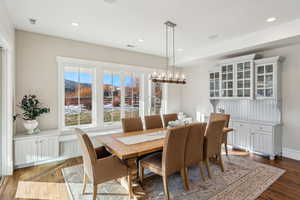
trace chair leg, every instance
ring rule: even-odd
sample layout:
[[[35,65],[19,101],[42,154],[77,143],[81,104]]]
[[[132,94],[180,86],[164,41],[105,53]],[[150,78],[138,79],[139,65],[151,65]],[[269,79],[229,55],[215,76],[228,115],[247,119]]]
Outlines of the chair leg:
[[[222,172],[224,172],[224,167],[222,159],[221,152],[218,156],[218,160],[219,164],[220,167]]]
[[[130,173],[129,171],[128,175],[127,179],[128,177],[128,186],[129,198],[131,199],[133,196],[132,181],[131,171]]]
[[[227,141],[225,141],[224,144],[226,155],[228,158],[228,150]]]
[[[168,177],[165,175],[163,175],[163,182],[165,195],[165,199],[168,200],[169,200],[169,196],[168,183]]]
[[[139,165],[139,177],[141,184],[143,183],[144,175],[144,169],[142,165],[140,163]]]
[[[202,177],[203,181],[205,181],[204,171],[203,170],[202,165],[202,161],[200,161],[199,164],[200,174]]]
[[[187,175],[187,168],[182,168],[180,171],[184,187],[184,190],[187,191],[189,190],[189,185]]]
[[[96,200],[97,198],[97,184],[94,184],[93,187],[93,200]]]
[[[211,179],[211,174],[209,166],[209,158],[206,158],[205,163],[208,173],[208,177]]]
[[[82,194],[84,195],[85,194],[86,186],[88,179],[87,175],[84,173],[83,181],[83,185]]]

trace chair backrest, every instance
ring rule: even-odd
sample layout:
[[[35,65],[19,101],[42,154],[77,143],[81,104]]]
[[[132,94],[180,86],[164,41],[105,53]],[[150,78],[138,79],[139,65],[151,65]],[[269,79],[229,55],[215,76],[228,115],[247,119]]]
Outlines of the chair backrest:
[[[221,153],[221,147],[222,143],[223,131],[225,122],[224,120],[221,120],[217,121],[210,121],[207,126],[205,134],[206,138],[206,140],[204,150],[205,154],[209,157],[216,154]]]
[[[174,173],[178,171],[184,167],[184,163],[185,149],[186,141],[189,130],[190,129],[186,126],[180,126],[182,127],[177,127],[169,129],[167,133],[164,145],[162,159],[162,168],[163,172],[165,175],[169,175]]]
[[[205,132],[207,124],[208,123],[193,123],[188,125],[189,129],[189,131],[186,142],[185,159],[185,166],[190,166],[194,164],[197,164],[204,159],[204,155],[203,148]]]
[[[94,164],[96,163],[97,157],[95,150],[91,141],[88,135],[80,129],[76,128],[75,131],[76,134],[79,141],[80,146],[82,151],[83,163],[85,172],[88,174],[89,178],[93,178],[95,173],[94,172]]]
[[[209,121],[215,121],[224,120],[225,122],[225,127],[228,127],[229,126],[230,116],[229,114],[213,113],[212,114],[211,112]]]
[[[123,132],[125,133],[127,132],[142,131],[143,129],[143,125],[142,121],[140,117],[136,117],[138,118],[123,118],[122,121]]]
[[[152,115],[148,116],[145,116],[145,127],[147,130],[150,129],[163,128],[162,120],[160,115]]]
[[[178,120],[178,116],[177,113],[172,113],[174,114],[167,114],[163,115],[164,127],[167,127],[169,122],[171,121],[175,121]]]

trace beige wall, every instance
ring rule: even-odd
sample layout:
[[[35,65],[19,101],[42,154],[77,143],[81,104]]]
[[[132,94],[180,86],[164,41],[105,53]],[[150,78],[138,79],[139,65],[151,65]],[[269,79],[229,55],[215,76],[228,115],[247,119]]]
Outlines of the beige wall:
[[[58,127],[58,68],[56,60],[56,56],[61,56],[91,60],[111,62],[148,67],[163,67],[164,59],[161,57],[114,48],[75,41],[49,36],[33,33],[21,31],[17,30],[16,33],[16,99],[19,103],[24,94],[32,93],[37,95],[42,101],[44,103],[51,108],[51,113],[41,117],[39,121],[41,129],[52,129]],[[18,120],[17,125],[17,132],[24,131],[21,120]]]
[[[282,69],[282,102],[283,104],[282,109],[283,131],[283,147],[286,148],[300,151],[300,116],[299,118],[300,110],[300,94],[299,90],[300,78],[300,44],[289,46],[270,50],[262,52],[257,52],[265,57],[282,56],[285,58]],[[208,98],[209,98],[208,91],[208,71],[215,62],[200,64],[197,68],[187,68],[184,70],[188,78],[188,83],[182,90],[182,103],[181,107],[183,111],[195,117],[196,111],[199,111],[203,113],[208,113],[211,108]]]

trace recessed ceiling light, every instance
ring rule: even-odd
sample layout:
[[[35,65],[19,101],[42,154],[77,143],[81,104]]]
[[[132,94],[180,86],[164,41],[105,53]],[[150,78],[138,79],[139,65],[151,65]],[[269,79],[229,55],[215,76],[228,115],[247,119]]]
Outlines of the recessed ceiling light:
[[[109,4],[112,4],[116,2],[116,0],[105,0],[103,1]]]
[[[217,34],[213,34],[215,35],[210,35],[208,38],[208,39],[213,40],[219,37]]]
[[[79,26],[79,23],[73,22],[71,25],[76,27]]]
[[[268,22],[273,22],[277,20],[277,18],[275,17],[271,17],[266,20]]]
[[[141,38],[137,40],[140,42],[144,42],[144,39]]]
[[[30,18],[29,19],[30,24],[35,25],[37,21],[36,19]]]
[[[177,51],[181,51],[180,52],[184,50],[182,48],[178,48]]]
[[[131,48],[137,47],[136,46],[131,44],[127,44],[126,47]]]

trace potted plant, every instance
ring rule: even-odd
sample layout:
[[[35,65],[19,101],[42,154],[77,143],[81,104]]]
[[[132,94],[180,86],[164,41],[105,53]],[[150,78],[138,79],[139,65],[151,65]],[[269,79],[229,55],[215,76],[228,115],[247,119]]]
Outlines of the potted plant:
[[[28,134],[33,134],[37,132],[38,132],[37,125],[38,127],[38,123],[37,118],[38,117],[43,114],[51,112],[50,111],[50,109],[46,107],[43,107],[39,101],[36,95],[25,95],[22,99],[22,100],[18,106],[19,107],[24,111],[22,112],[24,113],[15,115],[14,119],[19,116],[21,116],[24,121],[23,123],[25,128],[26,129]]]

